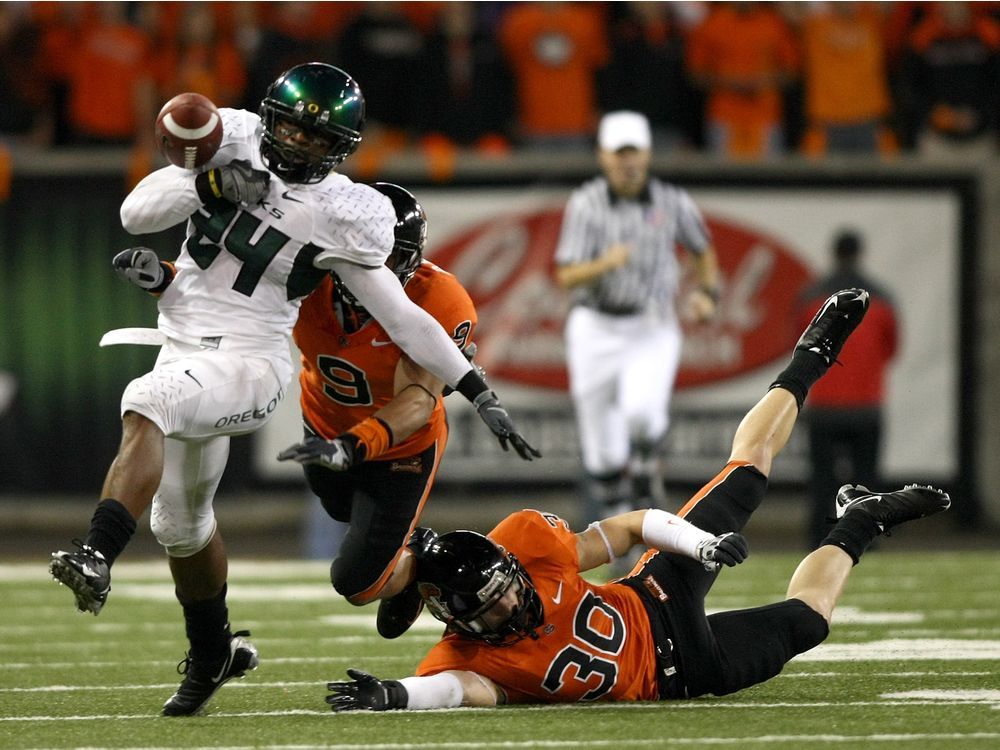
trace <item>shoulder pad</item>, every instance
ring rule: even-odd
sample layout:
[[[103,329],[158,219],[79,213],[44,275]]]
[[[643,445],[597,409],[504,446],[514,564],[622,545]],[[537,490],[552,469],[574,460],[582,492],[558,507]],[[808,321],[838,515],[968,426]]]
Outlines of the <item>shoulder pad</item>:
[[[315,215],[313,243],[322,248],[331,250],[336,257],[371,266],[384,264],[394,244],[395,213],[390,198],[366,185],[354,182],[342,175],[330,175],[314,193],[315,203]]]

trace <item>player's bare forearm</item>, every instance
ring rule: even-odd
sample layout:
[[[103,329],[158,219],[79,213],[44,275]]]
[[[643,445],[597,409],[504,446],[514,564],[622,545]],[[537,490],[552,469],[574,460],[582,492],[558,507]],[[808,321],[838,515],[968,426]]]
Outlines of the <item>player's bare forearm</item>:
[[[599,522],[600,528],[592,525],[577,535],[579,563],[581,571],[590,570],[611,561],[611,551],[616,559],[626,555],[631,548],[642,541],[642,524],[647,510],[636,510],[610,517]]]
[[[473,672],[457,670],[450,670],[431,675],[406,677],[400,680],[386,680],[357,669],[348,668],[347,674],[350,679],[327,683],[331,694],[325,699],[334,711],[372,710],[376,711],[397,710],[420,710],[466,706],[488,707],[506,702],[506,696],[503,690],[490,679]]]
[[[707,569],[714,570],[721,565],[732,566],[740,563],[747,557],[749,549],[745,540],[739,533],[727,532],[716,536],[671,513],[657,509],[631,511],[590,525],[587,530],[576,535],[580,570],[588,570],[622,556],[634,545],[640,542],[648,547],[689,557],[702,563]]]
[[[395,377],[395,396],[387,405],[375,413],[376,417],[382,420],[390,427],[395,443],[401,442],[426,425],[435,408],[438,396],[444,388],[444,382],[417,364],[404,355],[397,365]]]

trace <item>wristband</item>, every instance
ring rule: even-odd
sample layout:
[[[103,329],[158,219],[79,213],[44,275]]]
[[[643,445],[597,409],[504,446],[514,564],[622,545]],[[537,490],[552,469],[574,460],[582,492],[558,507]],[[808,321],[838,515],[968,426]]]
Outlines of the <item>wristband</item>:
[[[348,430],[345,436],[353,436],[356,440],[356,450],[360,451],[359,460],[373,460],[382,454],[392,445],[393,439],[391,429],[385,421],[373,416],[364,420]]]
[[[223,207],[232,205],[226,199],[222,197],[221,189],[218,178],[218,172],[215,168],[198,174],[195,179],[195,186],[197,194],[203,205],[210,207],[214,207],[218,206]]]
[[[671,513],[658,509],[648,509],[642,522],[642,536],[644,543],[661,551],[678,553],[694,559],[698,559],[697,547],[703,541],[714,538],[712,534],[702,530],[685,520]]]
[[[489,387],[479,373],[473,368],[462,377],[456,385],[455,390],[462,394],[470,403],[475,403],[476,399],[484,392],[489,391]]]

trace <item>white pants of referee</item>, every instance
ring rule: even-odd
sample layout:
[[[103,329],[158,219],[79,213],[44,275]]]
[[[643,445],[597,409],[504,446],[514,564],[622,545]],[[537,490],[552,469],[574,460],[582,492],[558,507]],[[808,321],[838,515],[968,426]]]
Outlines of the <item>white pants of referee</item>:
[[[654,444],[663,438],[668,426],[668,407],[680,361],[682,334],[676,318],[665,320],[651,313],[632,316],[617,316],[605,314],[584,306],[576,306],[569,312],[565,330],[570,388],[575,407],[584,468],[591,475],[605,475],[625,469],[629,461],[631,445],[640,442]]]
[[[171,557],[190,557],[208,545],[217,527],[213,507],[214,495],[227,465],[230,436],[251,433],[269,421],[287,388],[293,371],[287,351],[269,352],[232,346],[224,337],[217,348],[196,346],[170,339],[162,347],[153,370],[129,383],[123,394],[120,412],[134,411],[153,421],[165,435],[163,475],[151,507],[150,523],[153,534]]]

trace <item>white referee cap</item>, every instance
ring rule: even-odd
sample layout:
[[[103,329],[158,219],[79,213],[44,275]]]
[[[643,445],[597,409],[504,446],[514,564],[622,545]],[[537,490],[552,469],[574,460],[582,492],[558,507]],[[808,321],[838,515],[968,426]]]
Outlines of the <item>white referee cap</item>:
[[[642,150],[650,149],[652,140],[648,119],[642,114],[631,111],[622,110],[608,113],[601,119],[598,134],[598,145],[602,150],[614,152],[626,147],[632,147]]]

